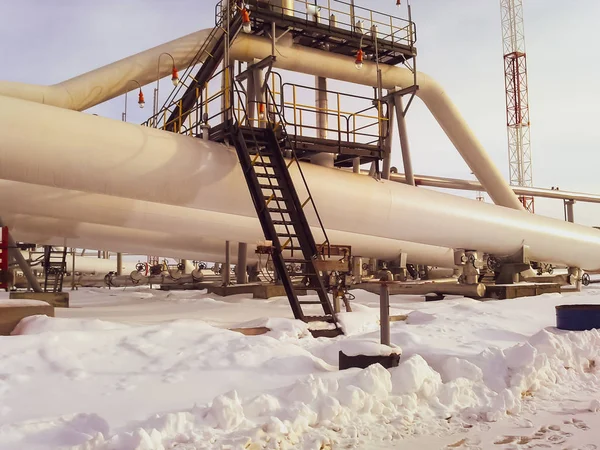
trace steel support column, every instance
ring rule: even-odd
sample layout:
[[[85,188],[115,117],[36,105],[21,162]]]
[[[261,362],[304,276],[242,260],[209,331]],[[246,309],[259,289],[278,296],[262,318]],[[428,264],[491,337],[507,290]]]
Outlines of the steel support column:
[[[415,185],[414,175],[412,165],[405,117],[402,96],[398,94],[394,98],[394,102],[398,126],[398,132],[400,139],[401,149],[404,169],[404,173],[406,178],[406,183],[410,185]]]
[[[386,282],[382,282],[380,288],[380,328],[381,344],[389,346],[391,342],[390,332],[389,295],[389,288]]]
[[[231,268],[230,257],[230,241],[226,241],[225,246],[225,261],[221,268],[222,272],[222,282],[223,286],[228,286],[231,284],[230,275]]]
[[[236,270],[237,271],[236,276],[236,280],[238,284],[244,284],[248,282],[247,269],[247,263],[248,243],[238,243],[238,256]]]
[[[122,253],[118,252],[117,255],[117,267],[116,271],[118,276],[121,276],[122,274],[122,268],[123,264],[122,257]]]
[[[76,282],[75,275],[76,269],[75,265],[76,261],[76,249],[72,247],[71,252],[72,261],[71,274],[71,290],[75,290],[76,288]]]

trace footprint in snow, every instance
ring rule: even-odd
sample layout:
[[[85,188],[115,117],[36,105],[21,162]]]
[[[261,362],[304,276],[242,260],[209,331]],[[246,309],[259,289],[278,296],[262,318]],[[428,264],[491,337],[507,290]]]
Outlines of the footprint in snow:
[[[169,372],[163,377],[162,381],[166,383],[172,383],[170,384],[177,383],[183,381],[184,377],[184,375],[180,372]]]
[[[524,448],[553,448],[558,445],[566,443],[569,438],[574,435],[571,433],[562,431],[560,426],[556,425],[551,425],[547,426],[543,426],[531,436],[502,436],[497,438],[494,442],[495,445],[504,445],[503,450],[519,449]],[[580,450],[580,449],[571,448],[561,450]]]
[[[447,450],[459,449],[470,450],[483,450],[479,445],[482,441],[478,439],[474,439],[464,438],[452,444],[447,445],[445,448]]]
[[[589,430],[590,428],[584,421],[574,418],[573,419],[573,425],[577,428],[583,430]]]
[[[573,418],[569,420],[565,420],[563,423],[566,425],[572,425],[581,430],[589,430],[590,428],[584,421],[576,418]]]

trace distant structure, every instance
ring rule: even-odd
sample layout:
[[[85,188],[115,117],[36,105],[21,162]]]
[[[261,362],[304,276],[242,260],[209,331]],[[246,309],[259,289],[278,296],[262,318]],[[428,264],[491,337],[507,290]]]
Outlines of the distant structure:
[[[528,87],[522,0],[500,0],[501,6],[502,31],[503,39],[507,120],[510,175],[510,184],[515,186],[532,187],[532,165],[530,135],[530,123],[528,97]],[[528,211],[534,213],[534,198],[530,196],[520,196],[520,200]]]

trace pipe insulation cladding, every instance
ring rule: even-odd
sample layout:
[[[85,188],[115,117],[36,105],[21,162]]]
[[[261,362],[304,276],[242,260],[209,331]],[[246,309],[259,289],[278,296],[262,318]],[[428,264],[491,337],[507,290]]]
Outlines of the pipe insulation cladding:
[[[40,229],[44,244],[51,238],[56,245],[63,245],[66,237],[71,246],[71,239],[93,238],[102,243],[101,235],[96,237],[97,233],[84,235],[81,222],[110,226],[106,231],[115,235],[113,239],[106,238],[103,248],[116,240],[133,232],[135,237],[120,245],[126,245],[129,253],[146,252],[146,247],[159,245],[163,249],[161,255],[176,256],[183,253],[195,255],[192,259],[206,258],[198,255],[207,254],[218,255],[216,261],[223,259],[224,245],[223,228],[227,229],[232,240],[250,243],[251,254],[256,249],[255,242],[265,239],[257,217],[249,217],[124,198],[4,180],[0,180],[0,209],[6,213],[26,216],[34,212],[36,216],[52,220],[48,224],[60,221],[62,227],[52,226],[53,234],[44,237],[43,232],[48,232],[49,228]],[[339,231],[331,230],[329,236],[334,242],[350,244],[354,255],[391,260],[398,258],[401,253],[407,253],[409,263],[445,267],[454,266],[453,253],[451,249]],[[145,231],[169,235],[146,235]],[[86,233],[98,230],[87,227]],[[18,229],[22,230],[22,223],[17,221]],[[314,228],[312,233],[318,233],[319,228]]]
[[[13,98],[0,97],[0,179],[172,205],[245,217],[255,217],[255,212],[234,150],[221,144]],[[455,249],[472,249],[500,256],[516,253],[523,245],[529,246],[532,260],[595,270],[600,269],[600,230],[441,193],[343,171],[302,163],[302,168],[324,223],[327,229]],[[237,240],[227,223],[220,230],[222,240]],[[310,225],[316,225],[315,217],[308,214]],[[298,182],[298,171],[292,171],[292,176]],[[34,125],[37,133],[27,132]]]
[[[78,248],[100,248],[108,250],[117,249],[126,253],[137,254],[154,254],[162,257],[185,258],[192,260],[200,260],[218,262],[224,261],[225,247],[225,241],[216,241],[211,239],[183,236],[173,232],[156,232],[144,230],[138,230],[81,222],[72,222],[65,220],[19,214],[6,214],[6,224],[19,241],[28,242],[34,242],[40,245],[68,246]],[[230,255],[232,262],[237,264],[237,245],[232,245]],[[249,262],[255,262],[257,258],[250,254]]]
[[[0,95],[9,96],[76,110],[83,110],[115,97],[135,88],[134,83],[128,83],[132,78],[143,84],[156,81],[157,61],[161,53],[166,52],[173,54],[177,66],[183,68],[191,64],[211,30],[201,30],[76,77],[53,86],[35,86],[18,83],[0,82]],[[416,94],[425,104],[470,168],[496,204],[520,210],[524,208],[485,151],[483,147],[439,84],[425,74],[418,72],[419,89]],[[277,59],[274,64],[277,68],[369,86],[377,86],[377,66],[371,62],[364,62],[362,70],[355,70],[353,58],[291,44],[284,44],[289,40],[281,40],[277,47]],[[241,33],[236,39],[231,49],[231,59],[249,62],[269,56],[272,50],[271,40]],[[407,69],[381,65],[383,89],[393,90],[398,87],[408,87],[414,85],[413,73]],[[160,77],[170,74],[169,58],[163,58],[164,63],[160,67]]]

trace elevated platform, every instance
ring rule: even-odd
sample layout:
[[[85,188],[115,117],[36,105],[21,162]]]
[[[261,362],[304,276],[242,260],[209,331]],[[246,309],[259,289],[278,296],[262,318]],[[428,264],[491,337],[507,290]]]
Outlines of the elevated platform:
[[[252,30],[254,35],[269,37],[270,24],[275,23],[280,29],[289,29],[296,44],[312,48],[327,48],[332,53],[354,57],[362,42],[362,50],[367,54],[375,54],[375,40],[370,33],[371,24],[377,26],[377,43],[380,63],[390,65],[405,63],[416,56],[417,52],[414,44],[416,40],[415,26],[412,22],[361,7],[355,7],[354,20],[362,22],[362,30],[351,23],[350,6],[338,1],[340,9],[335,9],[322,6],[317,21],[314,15],[306,9],[306,2],[294,2],[294,10],[292,11],[273,6],[266,0],[247,0],[247,4],[251,13]]]

